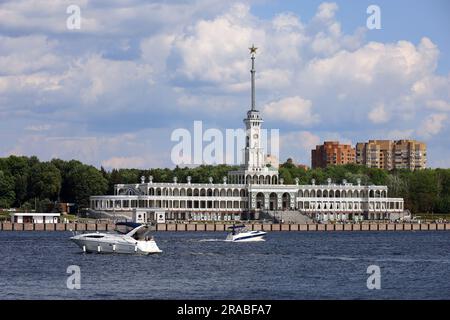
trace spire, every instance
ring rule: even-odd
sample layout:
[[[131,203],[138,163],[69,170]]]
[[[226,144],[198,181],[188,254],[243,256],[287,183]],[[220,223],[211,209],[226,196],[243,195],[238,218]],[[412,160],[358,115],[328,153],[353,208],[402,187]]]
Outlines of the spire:
[[[251,110],[254,111],[256,110],[255,105],[255,71],[256,73],[255,66],[254,62],[255,60],[255,55],[256,51],[258,48],[254,46],[254,44],[249,48],[251,56],[252,62],[251,77]]]

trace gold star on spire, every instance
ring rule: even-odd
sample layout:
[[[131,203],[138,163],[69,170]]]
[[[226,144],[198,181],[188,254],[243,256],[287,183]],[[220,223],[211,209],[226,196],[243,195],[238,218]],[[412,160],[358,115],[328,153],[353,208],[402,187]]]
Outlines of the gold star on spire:
[[[258,48],[254,46],[254,44],[251,45],[253,46],[249,48],[251,54],[257,53],[256,52],[256,51]]]

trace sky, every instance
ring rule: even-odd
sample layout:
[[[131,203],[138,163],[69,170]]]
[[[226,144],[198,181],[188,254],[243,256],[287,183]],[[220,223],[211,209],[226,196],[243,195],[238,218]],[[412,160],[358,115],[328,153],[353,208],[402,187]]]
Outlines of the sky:
[[[142,168],[175,166],[171,152],[177,143],[170,139],[175,129],[184,128],[193,133],[194,121],[202,121],[203,129],[214,128],[221,130],[243,128],[242,120],[250,106],[250,63],[248,47],[254,44],[258,48],[256,56],[256,104],[262,115],[265,129],[279,129],[281,162],[290,157],[297,163],[310,164],[310,150],[325,140],[336,140],[353,144],[370,139],[416,139],[428,144],[428,167],[450,167],[450,46],[448,32],[450,28],[450,2],[444,0],[388,1],[234,1],[200,0],[195,1],[87,0],[0,1],[0,156],[19,155],[35,155],[44,160],[55,158],[74,159],[106,169],[130,167]],[[366,24],[368,6],[373,4],[380,8],[381,29],[369,29]],[[80,7],[81,24],[79,29],[68,28],[67,21],[73,12],[66,9],[71,5]]]

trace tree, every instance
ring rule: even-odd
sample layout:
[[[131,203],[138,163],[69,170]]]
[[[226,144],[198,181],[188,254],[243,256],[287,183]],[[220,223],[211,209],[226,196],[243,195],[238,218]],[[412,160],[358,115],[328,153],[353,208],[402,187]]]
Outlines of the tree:
[[[13,203],[14,203],[15,199],[14,185],[14,181],[11,175],[7,174],[1,170],[0,171],[0,208],[10,208]]]
[[[95,195],[104,195],[108,188],[108,181],[103,176],[99,170],[92,166],[85,165],[77,161],[69,161],[66,176],[66,180],[64,184],[65,192],[65,201],[77,203],[80,207],[89,207],[89,197]]]
[[[415,212],[433,212],[434,206],[438,198],[438,185],[437,176],[435,171],[428,169],[417,171],[410,175],[409,188],[408,201],[411,205],[412,210]]]
[[[284,167],[281,167],[279,171],[280,175],[281,176],[279,177],[284,179],[284,184],[293,184],[294,182],[294,180],[290,171],[290,170]]]
[[[402,195],[406,195],[408,192],[408,185],[406,179],[402,179],[401,175],[395,174],[391,174],[387,176],[386,180],[386,184],[388,188],[389,196],[392,197],[401,197]]]
[[[29,176],[29,195],[36,198],[40,199],[44,199],[57,200],[61,187],[62,180],[60,171],[55,165],[49,162],[43,162],[41,163],[36,163],[30,168],[31,173]]]
[[[11,174],[14,180],[15,201],[13,205],[20,206],[22,202],[26,201],[28,194],[28,180],[30,171],[28,158],[23,156],[19,157],[12,155],[5,159],[7,166],[8,170]]]

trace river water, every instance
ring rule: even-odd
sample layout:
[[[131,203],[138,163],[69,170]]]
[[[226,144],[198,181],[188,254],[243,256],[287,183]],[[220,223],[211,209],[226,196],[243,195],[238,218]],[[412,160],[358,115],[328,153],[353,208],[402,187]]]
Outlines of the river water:
[[[0,235],[0,299],[450,299],[450,231],[414,232],[273,232],[268,234],[266,242],[240,243],[223,242],[227,234],[219,232],[155,232],[155,238],[162,254],[147,256],[101,254],[85,254],[74,244],[69,241],[70,232],[14,232],[2,231]],[[372,265],[379,266],[381,290],[367,288],[367,268]],[[67,268],[72,265],[80,266],[80,289],[68,289],[67,284]]]

